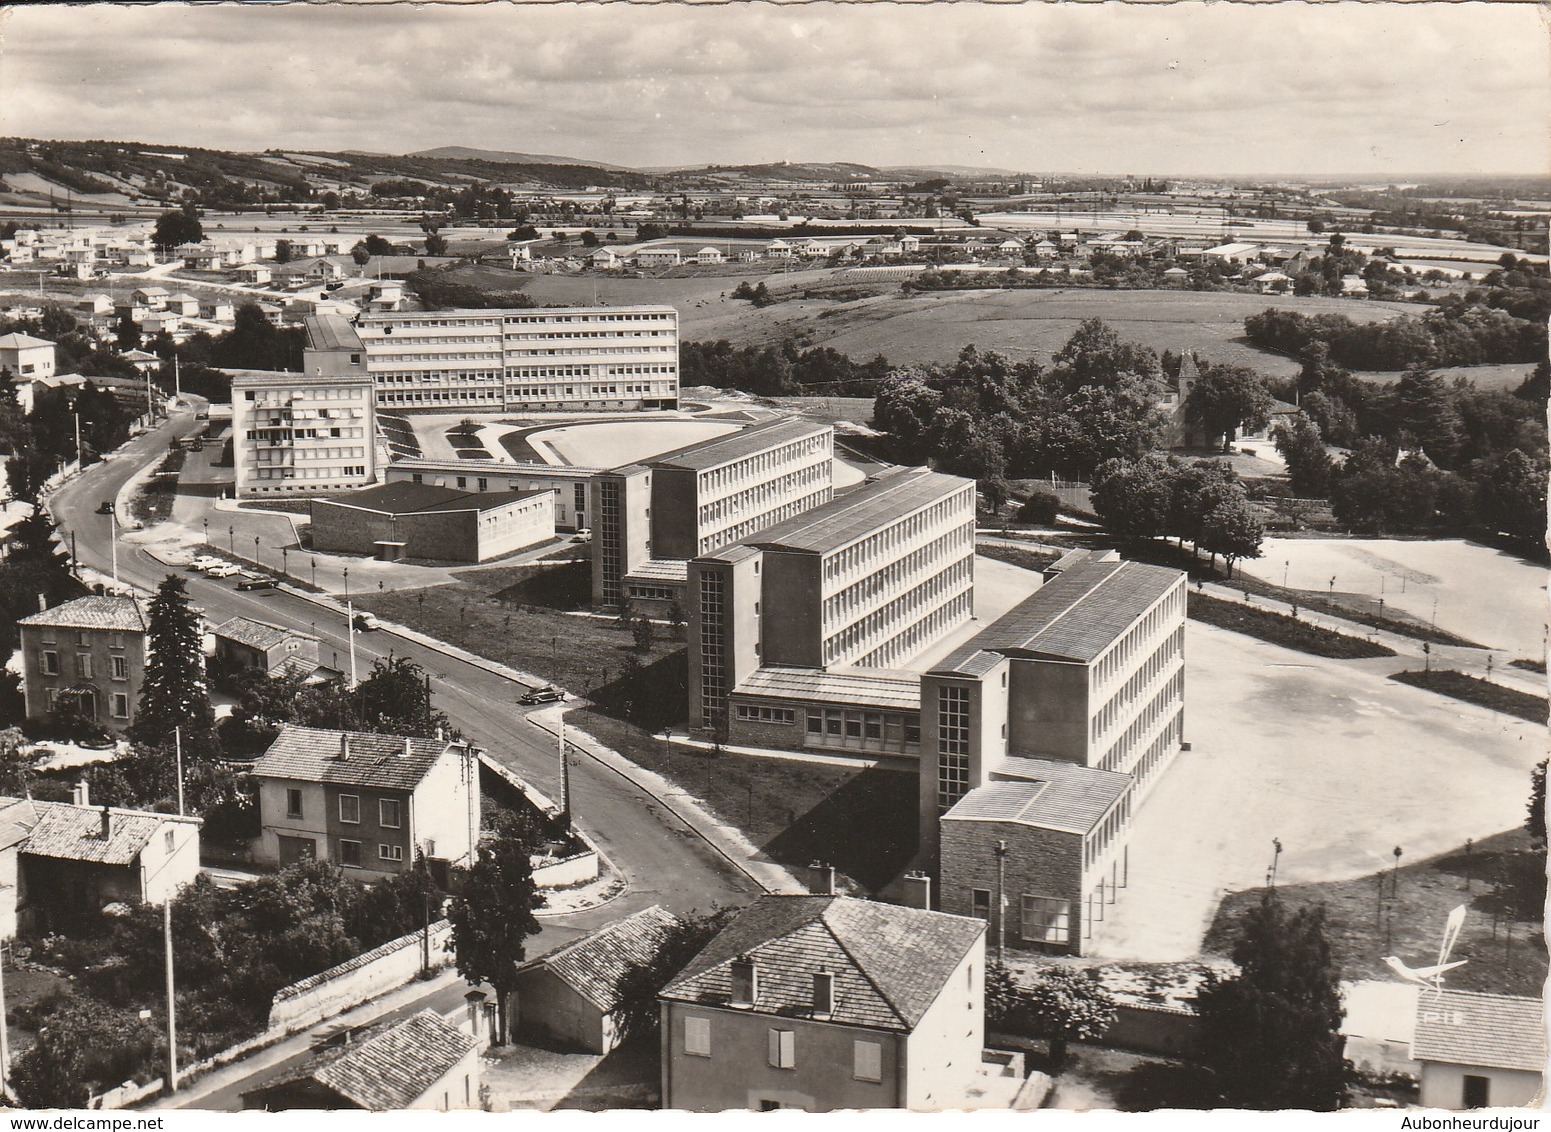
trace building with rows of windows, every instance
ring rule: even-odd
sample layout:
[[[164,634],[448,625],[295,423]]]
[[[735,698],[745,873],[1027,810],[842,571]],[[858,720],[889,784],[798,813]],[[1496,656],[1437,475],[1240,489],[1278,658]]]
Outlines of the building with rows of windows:
[[[28,720],[46,721],[56,712],[74,715],[87,722],[122,731],[130,726],[136,714],[147,659],[148,619],[140,600],[133,596],[89,594],[18,620],[25,709]]]
[[[683,606],[688,561],[828,502],[832,495],[833,428],[800,418],[777,417],[760,421],[731,434],[670,451],[645,462],[619,467],[593,476],[590,509],[594,519],[593,602],[596,607],[618,607],[622,601],[639,611],[663,614],[676,602]]]
[[[292,373],[246,370],[233,372],[232,388],[235,489],[239,499],[305,495],[353,490],[374,483],[377,466],[376,424],[372,381],[363,373]]]
[[[623,307],[447,310],[418,312],[374,311],[364,313],[352,329],[360,348],[346,344],[334,348],[346,354],[361,353],[381,408],[459,411],[583,411],[676,408],[678,399],[678,314],[669,306]]]
[[[688,563],[689,713],[691,727],[725,733],[730,741],[749,745],[913,755],[919,748],[919,677],[897,668],[970,619],[973,593],[974,483],[918,467],[888,469],[851,492]]]
[[[1185,575],[1180,571],[1119,560],[1114,553],[1075,552],[1049,567],[1042,588],[921,676],[920,832],[922,862],[937,869],[939,906],[945,911],[985,917],[1009,944],[1080,954],[1129,878],[1128,828],[1131,818],[1183,742]]]

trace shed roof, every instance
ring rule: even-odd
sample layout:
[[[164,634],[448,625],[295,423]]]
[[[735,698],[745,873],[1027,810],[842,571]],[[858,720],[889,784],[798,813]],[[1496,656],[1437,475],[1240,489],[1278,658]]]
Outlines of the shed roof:
[[[372,1030],[362,1039],[323,1053],[300,1066],[294,1073],[253,1092],[262,1093],[277,1086],[312,1080],[364,1110],[391,1111],[407,1109],[478,1044],[479,1039],[452,1026],[433,1010],[428,1008],[401,1021]]]
[[[237,616],[218,626],[213,631],[215,636],[225,638],[255,649],[268,650],[292,638],[317,639],[307,634],[278,625]]]
[[[196,818],[140,811],[24,799],[4,812],[7,819],[29,830],[20,850],[28,855],[109,865],[131,865],[154,836],[169,822],[187,824],[198,828],[201,822]],[[103,836],[103,813],[108,812],[108,836]],[[26,810],[15,807],[31,807],[31,816]]]
[[[970,791],[944,815],[942,820],[1002,821],[1080,835],[1091,831],[1131,785],[1131,776],[1068,762],[1027,758],[1009,758],[996,773],[1001,777]]]
[[[1449,989],[1438,993],[1425,990],[1418,996],[1417,1019],[1410,1053],[1413,1059],[1473,1066],[1543,1072],[1547,1063],[1546,1021],[1541,999]]]
[[[742,955],[752,958],[759,972],[759,990],[752,1012],[788,1016],[812,1016],[814,973],[825,969],[834,975],[833,1022],[894,1031],[911,1032],[940,995],[948,979],[986,930],[980,920],[838,896],[765,895],[738,915],[660,994],[665,999],[725,1006],[731,994],[731,963]]]
[[[254,761],[249,771],[254,777],[412,791],[451,747],[449,741],[301,727],[286,724],[268,750]],[[340,757],[348,737],[348,758]]]

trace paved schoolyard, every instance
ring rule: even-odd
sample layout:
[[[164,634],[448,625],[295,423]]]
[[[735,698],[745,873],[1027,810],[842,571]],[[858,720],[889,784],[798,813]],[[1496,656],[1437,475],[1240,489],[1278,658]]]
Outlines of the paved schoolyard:
[[[1099,952],[1106,957],[1166,961],[1192,958],[1223,892],[1261,886],[1272,857],[1272,837],[1283,843],[1278,875],[1285,884],[1347,879],[1390,865],[1392,847],[1401,845],[1409,863],[1522,824],[1531,768],[1546,752],[1544,728],[1385,679],[1384,675],[1282,648],[1190,621],[1186,633],[1187,680],[1185,734],[1194,749],[1181,754],[1136,815],[1130,840],[1130,884],[1099,927]]]
[[[1247,574],[1278,585],[1285,576],[1290,587],[1325,592],[1334,578],[1334,590],[1384,598],[1386,605],[1430,621],[1436,601],[1436,623],[1440,628],[1521,658],[1541,658],[1547,620],[1547,573],[1543,567],[1497,549],[1459,539],[1417,540],[1379,539],[1268,539],[1263,544],[1261,558],[1239,564]]]

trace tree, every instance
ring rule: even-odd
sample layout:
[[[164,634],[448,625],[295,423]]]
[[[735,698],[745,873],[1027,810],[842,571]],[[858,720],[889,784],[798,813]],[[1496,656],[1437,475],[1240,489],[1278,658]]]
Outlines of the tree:
[[[1290,488],[1295,495],[1306,498],[1322,498],[1326,496],[1333,468],[1333,463],[1322,438],[1319,427],[1305,413],[1299,412],[1290,420],[1279,424],[1273,431],[1273,440],[1287,467]]]
[[[597,247],[600,242],[599,238],[593,230],[589,229],[581,232],[580,237],[581,242],[584,247],[593,248]]]
[[[350,253],[352,260],[357,266],[362,267],[366,266],[373,257],[364,240],[358,242],[352,248]]]
[[[28,795],[33,777],[33,758],[22,750],[26,738],[16,726],[9,726],[0,731],[0,795],[16,798]]]
[[[150,604],[148,619],[149,652],[136,717],[127,734],[137,742],[154,743],[165,740],[181,727],[185,752],[210,758],[217,754],[218,744],[214,734],[214,720],[204,664],[202,633],[199,615],[189,604],[184,577],[169,573],[159,587]]]
[[[374,234],[368,234],[363,241],[365,249],[370,256],[384,256],[393,254],[393,244],[384,238]]]
[[[632,623],[632,632],[636,651],[642,653],[649,653],[655,640],[655,624],[643,614]]]
[[[669,928],[667,937],[649,960],[631,962],[619,979],[619,1003],[614,1013],[622,1042],[639,1043],[654,1040],[659,1033],[661,1012],[657,996],[726,925],[736,913],[736,908],[714,908],[707,914],[682,916]]]
[[[480,845],[476,862],[464,874],[458,896],[451,901],[448,912],[458,973],[472,984],[484,981],[494,986],[497,998],[496,1044],[504,1044],[510,1031],[509,1002],[516,985],[516,967],[526,959],[524,940],[541,929],[532,912],[545,902],[532,877],[531,854],[539,835],[533,824],[508,811],[498,817],[493,831]]]
[[[78,1007],[76,1011],[59,1011],[39,1028],[35,1043],[16,1058],[11,1071],[10,1085],[20,1106],[24,1108],[84,1109],[91,1093],[86,1074],[86,1045],[97,1040],[99,1031],[87,1012]]]
[[[204,231],[196,213],[188,208],[164,212],[156,221],[152,239],[158,249],[165,252],[185,243],[198,243],[204,239]]]
[[[391,654],[387,657],[374,660],[371,672],[352,693],[355,715],[360,727],[371,731],[428,738],[449,728],[449,720],[445,714],[433,708],[424,669],[411,659]]]
[[[1340,995],[1339,971],[1325,934],[1325,911],[1321,905],[1288,911],[1274,890],[1268,889],[1259,904],[1244,912],[1231,956],[1240,973],[1231,977],[1211,976],[1197,997],[1202,1061],[1213,1073],[1223,1103],[1236,1108],[1336,1110],[1344,1099],[1348,1068],[1342,1057],[1344,1039],[1340,1031],[1344,1013]]]
[[[1525,826],[1533,845],[1538,851],[1545,852],[1547,845],[1547,836],[1545,810],[1548,760],[1543,758],[1534,768],[1531,775],[1531,792],[1527,807],[1527,814]]]
[[[1149,455],[1138,461],[1112,460],[1101,465],[1094,474],[1091,490],[1092,507],[1107,529],[1122,541],[1137,542],[1173,532],[1169,524],[1176,479],[1182,468],[1176,459]]]
[[[1021,505],[1017,513],[1018,520],[1043,526],[1054,525],[1059,515],[1061,503],[1059,497],[1048,491],[1033,491]]]
[[[1548,464],[1544,457],[1535,459],[1516,448],[1482,462],[1477,471],[1477,506],[1481,518],[1491,529],[1503,532],[1532,546],[1542,546],[1547,524],[1547,484]]]
[[[287,264],[293,257],[293,247],[290,240],[282,238],[276,240],[274,257],[276,264]]]
[[[1255,430],[1266,426],[1274,402],[1263,377],[1247,367],[1204,363],[1200,367],[1200,375],[1187,396],[1183,407],[1187,422],[1210,439],[1222,437],[1222,451],[1227,453],[1237,429]]]
[[[1234,563],[1242,558],[1260,558],[1264,531],[1262,523],[1247,500],[1236,499],[1218,503],[1204,515],[1197,541],[1199,547],[1214,555],[1220,555],[1224,558],[1228,575],[1232,575]]]
[[[1395,386],[1397,425],[1411,435],[1430,459],[1441,467],[1452,467],[1460,444],[1461,423],[1458,409],[1449,387],[1439,375],[1425,367],[1418,366],[1407,370]]]
[[[1041,968],[1030,982],[1014,987],[1009,1013],[1001,1019],[1001,1023],[1027,1035],[1047,1040],[1051,1065],[1059,1066],[1065,1063],[1068,1041],[1100,1040],[1114,1022],[1117,1014],[1117,1002],[1091,970],[1062,967]],[[1004,989],[998,991],[998,1009],[1008,1010]]]

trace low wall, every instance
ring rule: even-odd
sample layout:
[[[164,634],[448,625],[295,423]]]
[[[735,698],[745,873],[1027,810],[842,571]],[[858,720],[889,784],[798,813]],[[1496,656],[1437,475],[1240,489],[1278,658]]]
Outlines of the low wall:
[[[536,885],[541,888],[559,888],[588,882],[596,879],[599,874],[599,856],[595,849],[589,849],[583,852],[542,865],[534,865],[533,878]]]
[[[283,988],[274,995],[267,1028],[291,1030],[302,1028],[409,982],[421,972],[423,964],[423,932],[415,931],[318,974]],[[451,924],[444,919],[430,925],[430,966],[434,969],[448,965],[453,959],[445,944],[451,937]]]
[[[1102,1044],[1140,1052],[1176,1057],[1191,1057],[1196,1050],[1200,1021],[1194,1012],[1174,1007],[1152,1006],[1122,1002],[1117,1009],[1116,1019],[1102,1039]]]

